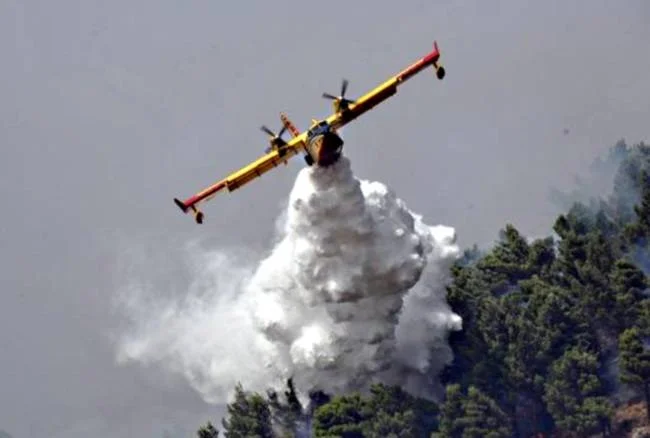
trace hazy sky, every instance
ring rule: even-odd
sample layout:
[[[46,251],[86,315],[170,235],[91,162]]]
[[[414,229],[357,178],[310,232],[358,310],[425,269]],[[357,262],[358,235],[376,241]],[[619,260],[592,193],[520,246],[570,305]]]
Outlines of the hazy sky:
[[[438,39],[448,76],[441,82],[426,71],[405,84],[395,97],[345,129],[346,151],[358,176],[387,183],[429,223],[456,226],[462,244],[489,244],[508,220],[530,235],[546,235],[556,210],[547,198],[550,187],[571,188],[573,177],[623,136],[631,143],[650,138],[650,3],[645,0],[609,1],[413,1],[306,2],[297,0],[222,2],[210,1],[79,1],[5,0],[0,3],[0,142],[0,188],[4,203],[0,234],[0,426],[17,438],[135,437],[161,437],[164,429],[189,434],[217,412],[179,381],[148,368],[116,366],[111,338],[122,321],[111,305],[115,293],[133,269],[132,257],[151,257],[151,272],[139,273],[164,289],[171,276],[181,288],[184,281],[180,250],[187,239],[207,239],[206,245],[268,248],[275,220],[302,164],[301,158],[237,192],[224,195],[205,207],[206,223],[200,228],[171,203],[174,196],[185,197],[260,155],[268,144],[258,125],[279,126],[278,111],[286,111],[302,129],[314,118],[328,115],[331,103],[320,98],[322,91],[337,92],[343,75],[350,80],[349,97],[357,97],[429,51],[433,40]]]

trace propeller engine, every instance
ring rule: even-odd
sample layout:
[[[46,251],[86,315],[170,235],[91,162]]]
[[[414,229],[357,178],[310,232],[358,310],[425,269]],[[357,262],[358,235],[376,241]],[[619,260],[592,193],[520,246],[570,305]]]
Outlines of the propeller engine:
[[[326,92],[321,97],[328,99],[333,100],[337,112],[342,110],[346,110],[350,104],[355,102],[352,100],[345,98],[345,94],[349,83],[347,79],[343,79],[341,86],[341,91],[339,96],[335,96]]]
[[[266,148],[265,152],[268,153],[272,151],[277,149],[282,150],[280,149],[288,143],[281,137],[287,129],[284,125],[277,135],[267,127],[262,125],[260,129],[264,132],[269,135],[270,139],[269,142],[271,147]]]

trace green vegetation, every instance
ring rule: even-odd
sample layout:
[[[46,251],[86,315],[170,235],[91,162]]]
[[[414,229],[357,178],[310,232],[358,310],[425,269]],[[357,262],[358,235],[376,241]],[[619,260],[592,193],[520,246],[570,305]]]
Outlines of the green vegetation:
[[[305,430],[318,437],[434,437],[438,438],[523,437],[560,432],[567,436],[615,436],[613,413],[622,402],[622,389],[650,403],[650,350],[646,341],[650,334],[650,299],[647,276],[650,271],[650,146],[641,144],[629,148],[622,140],[611,150],[618,163],[611,195],[585,203],[574,203],[552,226],[554,235],[529,242],[512,224],[505,225],[495,246],[488,251],[468,250],[453,268],[453,281],[448,288],[448,302],[463,319],[463,330],[449,337],[456,358],[440,377],[447,390],[439,405],[410,396],[400,389],[375,384],[369,394],[313,395],[311,406],[301,407],[290,381],[285,396],[248,394],[238,385],[235,401],[228,406],[228,418],[223,421],[223,435],[230,438],[303,436]],[[198,431],[200,437],[218,436],[211,424]]]

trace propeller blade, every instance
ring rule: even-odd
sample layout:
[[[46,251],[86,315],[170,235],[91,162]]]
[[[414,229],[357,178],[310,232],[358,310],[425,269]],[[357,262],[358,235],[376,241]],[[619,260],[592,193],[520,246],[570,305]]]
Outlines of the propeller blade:
[[[283,126],[279,132],[277,136],[279,138],[281,138],[285,131],[286,131],[287,128],[284,124]]]
[[[331,94],[327,93],[323,93],[322,97],[339,102],[339,104],[343,104],[346,106],[354,103],[354,100],[351,100],[344,97],[348,87],[349,81],[344,78],[341,85],[341,96],[335,96]]]
[[[275,137],[275,133],[272,132],[269,128],[264,125],[263,124],[260,128],[263,132],[267,133],[269,136],[274,137]]]

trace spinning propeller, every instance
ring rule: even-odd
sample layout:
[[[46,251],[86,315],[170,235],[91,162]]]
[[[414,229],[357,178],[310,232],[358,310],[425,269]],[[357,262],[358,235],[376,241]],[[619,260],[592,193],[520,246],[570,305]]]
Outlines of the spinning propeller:
[[[339,96],[335,96],[331,94],[327,93],[323,93],[322,97],[327,99],[334,100],[340,109],[347,110],[348,105],[355,102],[351,100],[344,97],[349,83],[347,79],[342,79],[341,92]]]
[[[266,149],[265,152],[268,153],[275,149],[279,148],[287,144],[285,140],[281,138],[287,128],[284,125],[277,135],[263,124],[260,129],[271,137],[269,141],[270,141],[271,146]]]

